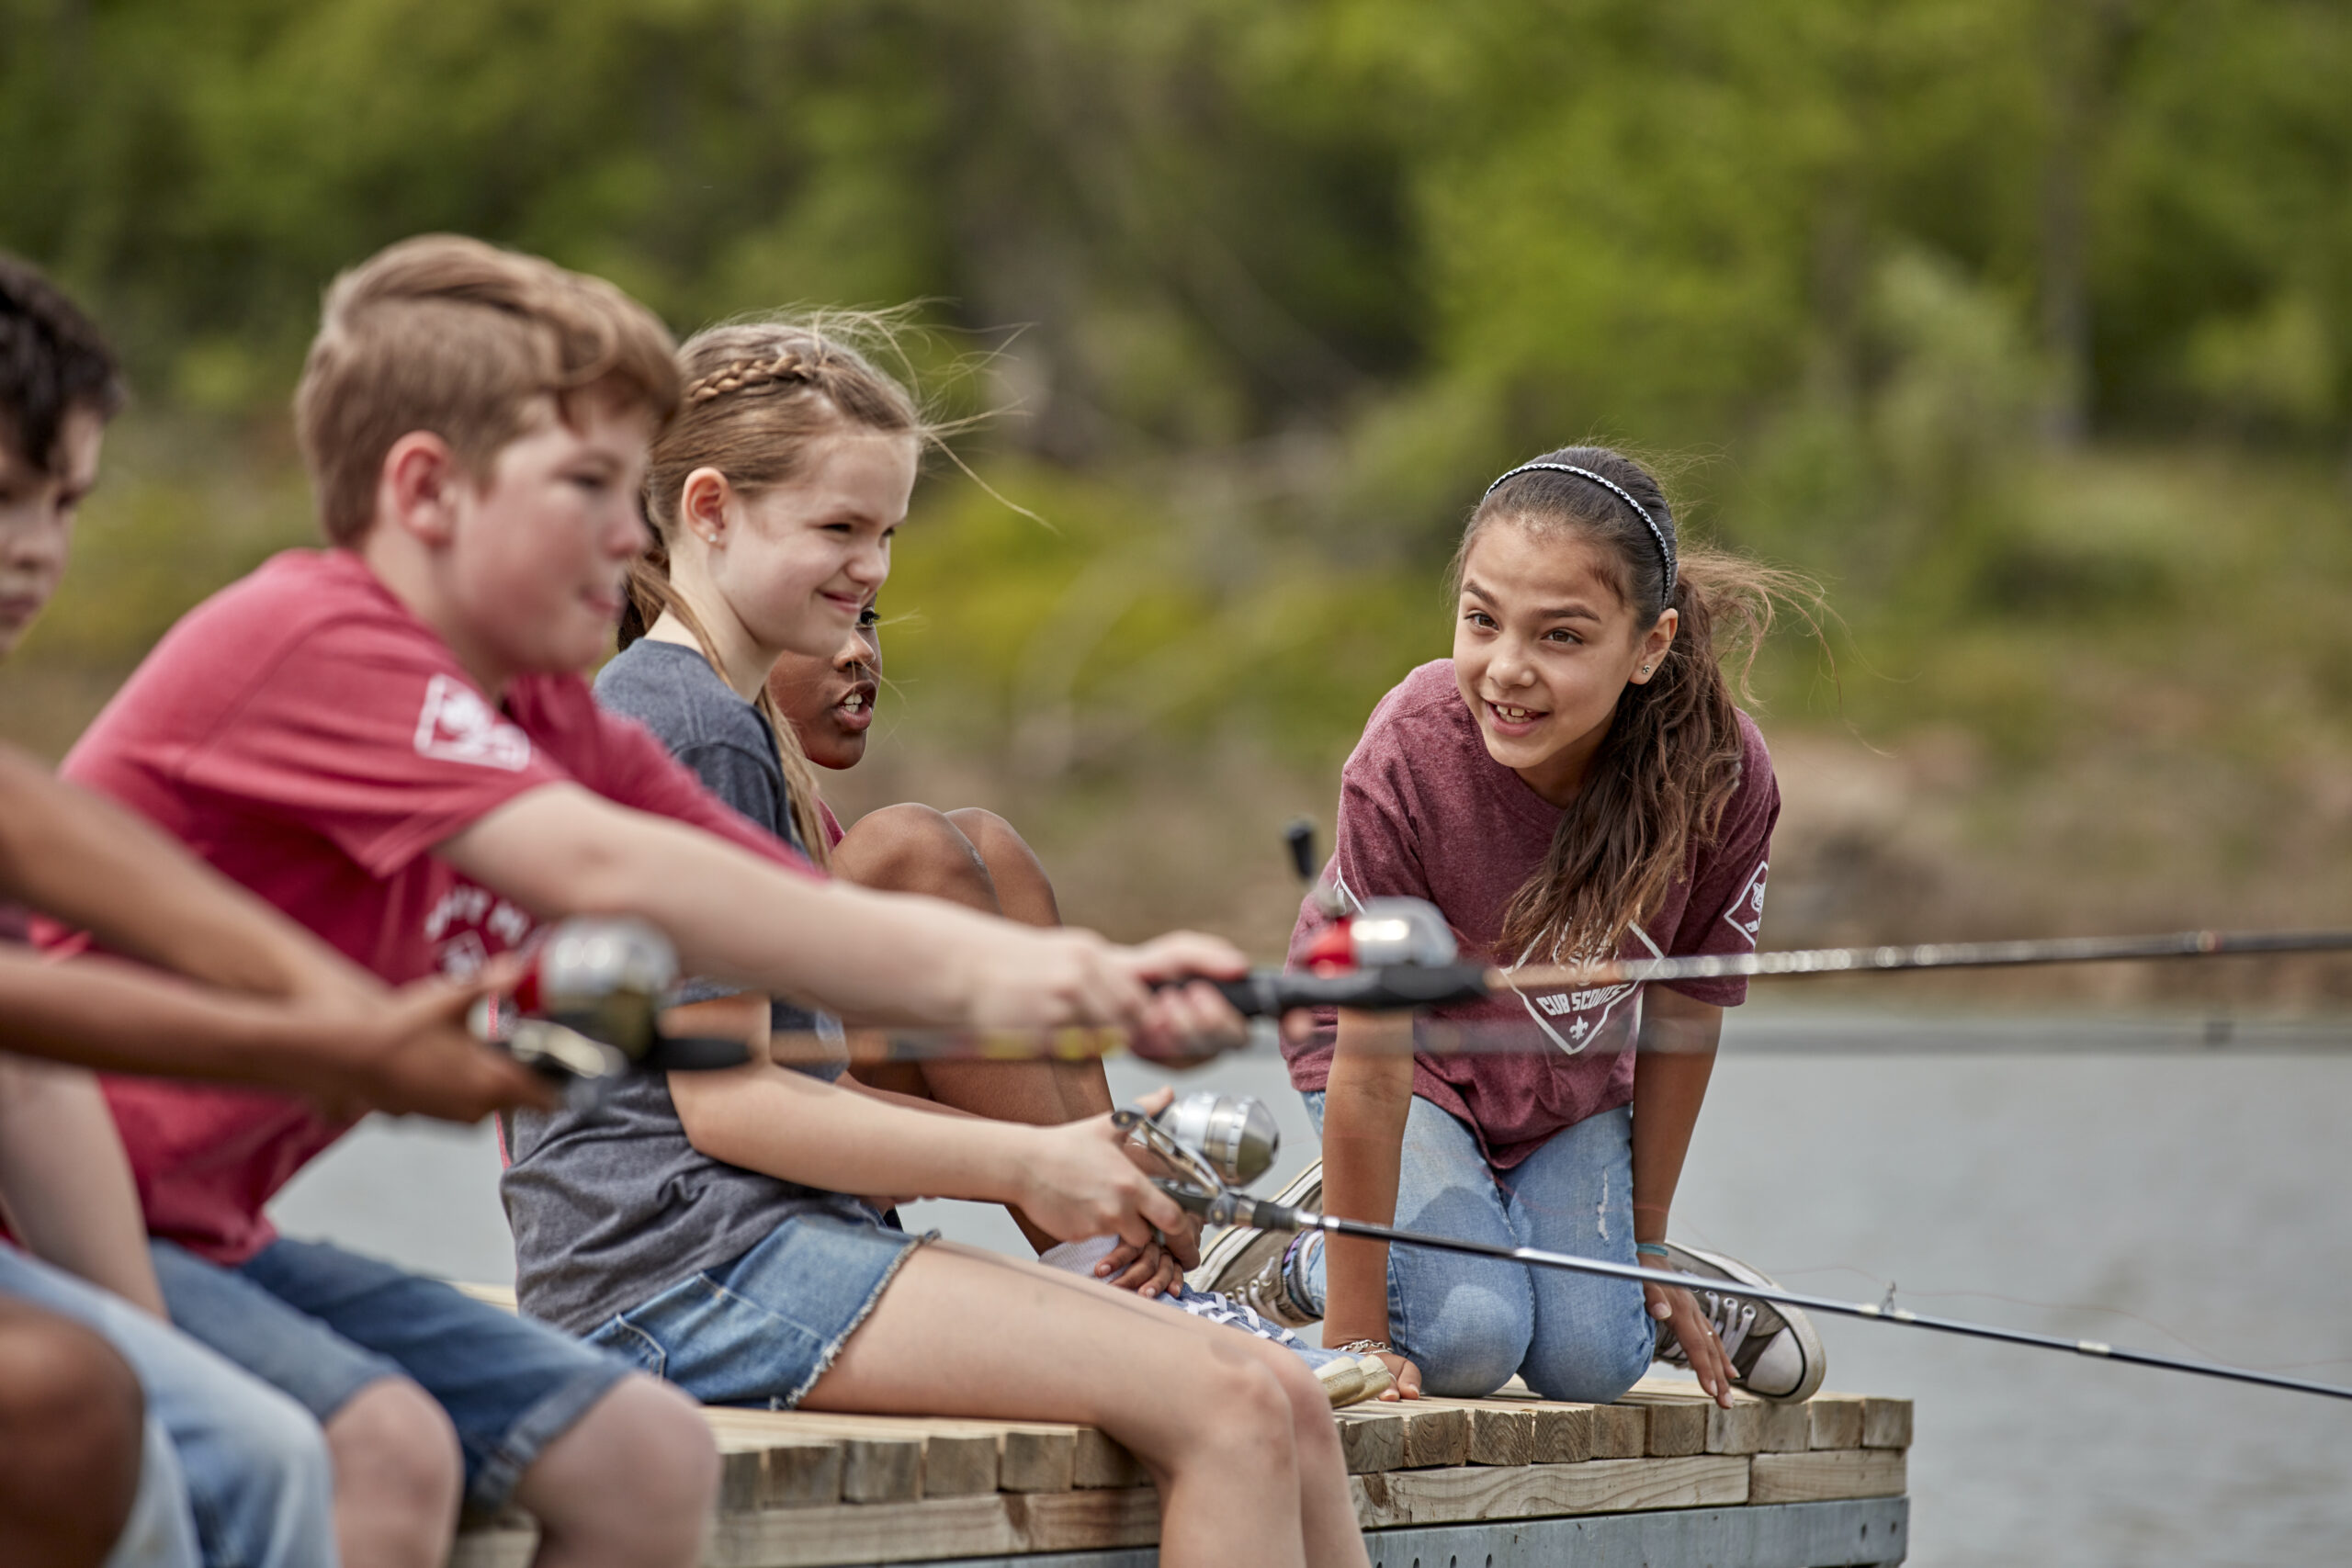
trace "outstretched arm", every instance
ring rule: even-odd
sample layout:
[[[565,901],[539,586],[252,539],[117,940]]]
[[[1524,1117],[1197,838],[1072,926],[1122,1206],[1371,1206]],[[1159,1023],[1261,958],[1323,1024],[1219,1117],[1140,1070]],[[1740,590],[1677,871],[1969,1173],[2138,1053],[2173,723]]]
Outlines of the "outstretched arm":
[[[69,925],[87,930],[107,947],[226,988],[265,996],[314,994],[361,981],[357,969],[250,894],[213,872],[162,830],[110,800],[62,782],[20,752],[0,746],[0,892]]]
[[[1636,1059],[1633,1110],[1632,1187],[1633,1231],[1636,1242],[1664,1242],[1672,1201],[1713,1066],[1724,1010],[1660,986],[1650,986],[1643,993],[1639,1055]],[[1647,1283],[1643,1286],[1652,1315],[1669,1321],[1702,1388],[1726,1407],[1731,1404],[1733,1370],[1691,1292]]]
[[[200,863],[177,841],[114,803],[56,780],[23,754],[0,746],[0,894],[92,932],[103,944],[222,988],[212,992],[123,964],[91,957],[49,965],[0,950],[0,1010],[12,1049],[109,1070],[271,1083],[342,1103],[470,1122],[495,1109],[548,1102],[547,1087],[510,1059],[469,1039],[459,1025],[474,988],[433,982],[395,994],[255,897]]]
[[[1023,1026],[1093,1023],[1134,1026],[1146,1045],[1171,1047],[1186,1036],[1241,1035],[1239,1018],[1207,987],[1151,994],[1148,982],[1193,976],[1238,976],[1247,964],[1227,942],[1181,932],[1139,948],[1118,948],[1089,931],[1030,928],[919,896],[886,894],[793,874],[711,832],[616,805],[576,784],[548,784],[512,799],[435,848],[466,875],[545,918],[628,912],[645,917],[669,933],[689,972],[786,996],[858,1021]]]
[[[1343,1011],[1340,1013],[1323,1114],[1324,1210],[1332,1214],[1383,1225],[1395,1224],[1404,1133],[1411,1106],[1413,1077],[1410,1016]],[[1388,1339],[1388,1244],[1363,1238],[1326,1238],[1326,1344]],[[1419,1388],[1419,1370],[1396,1354],[1384,1357],[1396,1380],[1396,1395],[1414,1398]]]

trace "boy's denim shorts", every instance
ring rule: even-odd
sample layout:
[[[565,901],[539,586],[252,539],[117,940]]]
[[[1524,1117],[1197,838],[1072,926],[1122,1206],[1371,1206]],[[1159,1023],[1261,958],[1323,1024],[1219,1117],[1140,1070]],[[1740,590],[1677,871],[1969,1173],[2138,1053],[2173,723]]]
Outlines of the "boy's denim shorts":
[[[857,1222],[824,1213],[789,1217],[756,1247],[726,1264],[695,1273],[597,1328],[589,1342],[627,1358],[644,1371],[667,1379],[704,1403],[790,1408],[805,1396],[875,1306],[904,1261],[925,1240],[876,1221]]]
[[[279,1238],[238,1268],[216,1266],[163,1240],[152,1245],[155,1266],[173,1320],[182,1330],[296,1399],[323,1425],[362,1387],[385,1377],[406,1377],[423,1387],[447,1413],[460,1439],[468,1504],[492,1509],[503,1506],[524,1471],[632,1368],[550,1327],[469,1298],[447,1284],[323,1244]]]

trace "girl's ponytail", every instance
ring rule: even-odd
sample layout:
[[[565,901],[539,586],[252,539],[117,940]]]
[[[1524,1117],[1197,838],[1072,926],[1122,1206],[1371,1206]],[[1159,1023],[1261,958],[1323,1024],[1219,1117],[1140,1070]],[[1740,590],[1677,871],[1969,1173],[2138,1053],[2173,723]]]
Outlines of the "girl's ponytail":
[[[773,732],[781,773],[786,786],[794,822],[808,858],[820,869],[829,865],[831,843],[820,806],[818,775],[788,718],[779,709],[763,683],[753,704]],[[715,643],[690,605],[669,581],[667,547],[658,539],[630,568],[628,602],[619,628],[619,644],[624,649],[642,637],[664,613],[676,616],[715,670],[719,666]]]
[[[1506,906],[1498,956],[1504,961],[1563,962],[1614,954],[1631,925],[1661,905],[1671,884],[1690,872],[1697,849],[1711,841],[1740,782],[1743,747],[1735,696],[1747,701],[1753,660],[1783,599],[1817,627],[1818,586],[1800,576],[1704,547],[1683,546],[1663,490],[1644,468],[1607,448],[1577,447],[1549,454],[1498,480],[1473,513],[1454,559],[1456,585],[1477,534],[1498,523],[1589,538],[1601,545],[1612,588],[1646,626],[1670,607],[1678,613],[1678,633],[1655,674],[1645,683],[1627,685],[1577,798],[1564,810],[1545,860]]]

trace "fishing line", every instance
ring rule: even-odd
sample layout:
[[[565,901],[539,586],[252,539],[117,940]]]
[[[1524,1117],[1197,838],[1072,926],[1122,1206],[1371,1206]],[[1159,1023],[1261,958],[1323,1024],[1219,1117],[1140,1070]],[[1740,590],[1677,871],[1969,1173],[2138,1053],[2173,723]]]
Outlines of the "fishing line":
[[[1521,1246],[1487,1243],[1352,1220],[1247,1196],[1228,1180],[1263,1173],[1274,1153],[1271,1117],[1262,1122],[1262,1162],[1253,1159],[1254,1172],[1227,1161],[1222,1166],[1180,1134],[1187,1124],[1173,1105],[1155,1118],[1125,1107],[1113,1112],[1112,1121],[1174,1173],[1157,1183],[1180,1204],[1213,1224],[1284,1233],[1307,1231],[1438,1250],[1682,1290],[1693,1287],[1692,1275]],[[1857,1302],[1741,1280],[1712,1284],[1725,1294],[1832,1315],[1857,1318],[2352,1402],[2352,1388],[2209,1360],[2163,1355],[2085,1338],[2069,1338],[1910,1311],[1896,1304],[1892,1286],[1881,1303]],[[1256,1122],[1263,1107],[1238,1096],[1201,1109],[1206,1121]]]
[[[2352,1388],[2211,1361],[2167,1356],[2095,1340],[2068,1338],[1919,1313],[1892,1303],[1856,1302],[1741,1281],[1713,1286],[1728,1293],[1831,1315],[1847,1316],[2352,1402]],[[1525,1247],[1477,1242],[1346,1219],[1254,1199],[1227,1190],[1215,1192],[1169,1182],[1166,1188],[1178,1201],[1213,1223],[1285,1232],[1317,1229],[1325,1234],[1419,1247],[1679,1289],[1690,1289],[1693,1277],[1678,1272]]]

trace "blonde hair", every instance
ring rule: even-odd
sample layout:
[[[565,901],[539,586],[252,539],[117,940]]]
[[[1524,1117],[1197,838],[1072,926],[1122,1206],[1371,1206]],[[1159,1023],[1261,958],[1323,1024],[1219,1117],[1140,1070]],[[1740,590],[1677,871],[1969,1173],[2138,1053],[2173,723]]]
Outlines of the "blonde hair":
[[[666,613],[676,617],[715,667],[718,664],[713,639],[669,580],[669,551],[684,479],[698,468],[715,468],[746,499],[791,482],[803,471],[814,442],[846,428],[910,436],[925,447],[938,443],[940,434],[902,382],[881,369],[863,345],[894,348],[897,321],[890,316],[842,312],[817,316],[732,322],[697,333],[676,356],[685,385],[681,412],[655,443],[648,468],[646,502],[655,541],[631,570],[631,609],[623,621],[624,646]],[[812,860],[821,866],[830,860],[816,771],[763,681],[754,704],[773,730],[797,828]]]
[[[425,235],[395,243],[337,277],[330,287],[294,402],[298,441],[312,480],[322,528],[337,545],[356,544],[373,521],[376,491],[385,456],[402,435],[422,430],[440,436],[475,477],[486,477],[500,450],[526,431],[534,399],[553,394],[562,418],[572,419],[572,397],[592,388],[609,390],[665,423],[678,409],[680,390],[672,334],[651,312],[605,280],[569,271],[543,259],[457,235]]]

